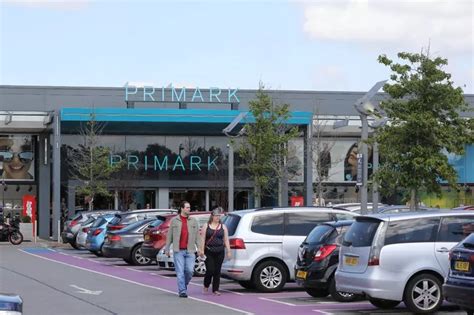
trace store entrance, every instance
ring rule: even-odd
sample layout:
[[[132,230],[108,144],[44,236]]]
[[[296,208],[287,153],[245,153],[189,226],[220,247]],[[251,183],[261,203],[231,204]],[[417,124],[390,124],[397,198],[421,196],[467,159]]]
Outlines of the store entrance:
[[[205,201],[206,202],[206,190],[170,190],[169,197],[169,208],[179,209],[181,201],[185,200],[189,202],[191,207],[191,211],[206,211]]]

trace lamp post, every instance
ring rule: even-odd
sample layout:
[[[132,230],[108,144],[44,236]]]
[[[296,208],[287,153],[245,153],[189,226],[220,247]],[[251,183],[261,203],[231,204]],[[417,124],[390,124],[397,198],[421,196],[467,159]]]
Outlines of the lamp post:
[[[362,98],[358,99],[354,105],[355,108],[359,114],[361,121],[362,126],[361,137],[361,154],[363,155],[358,158],[358,165],[360,161],[359,159],[362,159],[362,174],[358,171],[357,178],[358,176],[357,184],[359,188],[361,203],[361,215],[367,214],[367,195],[368,173],[368,148],[367,144],[368,136],[368,116],[375,112],[375,107],[370,101],[376,94],[379,89],[385,84],[386,80],[376,83]]]
[[[228,212],[232,212],[234,209],[234,152],[233,147],[230,141],[227,145],[229,150],[228,155],[229,153],[228,160]],[[248,112],[240,112],[227,127],[222,130],[225,135],[230,138],[235,138],[241,136],[244,132],[246,128],[242,128],[235,136],[230,134],[235,127],[247,116]]]

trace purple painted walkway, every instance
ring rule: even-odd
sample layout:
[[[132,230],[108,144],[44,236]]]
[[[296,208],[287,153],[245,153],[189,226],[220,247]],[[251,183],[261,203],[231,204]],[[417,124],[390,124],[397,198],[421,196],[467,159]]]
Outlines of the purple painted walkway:
[[[201,285],[190,285],[188,289],[188,293],[191,298],[202,301],[215,303],[246,312],[258,315],[283,314],[292,314],[296,312],[301,315],[308,314],[325,314],[329,312],[347,310],[366,310],[375,309],[368,302],[351,303],[347,304],[339,303],[326,303],[306,305],[289,305],[277,301],[276,298],[291,297],[295,297],[295,294],[275,294],[263,295],[245,294],[243,295],[225,291],[221,296],[215,296],[211,294],[203,294]],[[88,259],[80,258],[70,254],[66,254],[53,250],[45,250],[25,249],[26,252],[55,261],[97,272],[118,278],[150,286],[155,288],[167,290],[174,293],[177,289],[176,278],[168,278],[158,274],[153,275],[148,271],[134,271],[121,266],[117,267],[113,265],[106,264],[100,260],[92,261]]]

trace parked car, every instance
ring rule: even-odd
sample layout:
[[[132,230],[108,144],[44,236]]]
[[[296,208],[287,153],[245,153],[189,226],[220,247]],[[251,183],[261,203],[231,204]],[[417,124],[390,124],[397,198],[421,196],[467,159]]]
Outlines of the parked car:
[[[414,210],[410,209],[410,206],[404,205],[392,205],[390,206],[385,206],[379,207],[377,213],[383,213],[387,214],[392,213],[400,213],[413,212],[436,211],[445,210],[447,209],[431,208],[422,206],[415,209]]]
[[[334,275],[339,261],[339,250],[343,235],[348,229],[354,221],[352,220],[346,220],[342,221],[337,221],[318,224],[309,234],[299,247],[295,269],[296,281],[299,285],[303,286],[308,294],[314,297],[326,297],[329,293],[336,301],[345,302],[355,301],[359,297],[354,294],[337,291],[336,288]]]
[[[465,206],[460,206],[452,209],[455,210],[474,210],[474,205],[467,205]]]
[[[336,204],[332,206],[332,208],[337,209],[344,209],[352,212],[359,213],[360,213],[361,209],[361,204],[359,203],[346,203],[342,204]],[[367,206],[367,210],[370,212],[372,212],[373,208],[373,204],[372,203],[368,203]],[[385,207],[388,205],[382,204],[378,204],[378,209],[383,208],[381,207]]]
[[[88,232],[91,226],[92,226],[99,216],[98,217],[92,216],[90,216],[87,220],[81,223],[80,222],[80,227],[77,233],[76,238],[76,244],[79,249],[82,249],[86,248],[86,241]]]
[[[23,301],[21,297],[21,296],[15,294],[1,293],[0,294],[0,314],[11,315],[19,315],[23,314],[22,309],[23,311]]]
[[[106,225],[116,216],[113,214],[105,214],[107,215],[102,215],[97,218],[89,229],[87,235],[85,246],[88,250],[98,256],[103,256],[102,251],[102,247],[104,243],[106,232]]]
[[[357,217],[349,230],[345,233],[340,251],[340,259],[336,274],[336,288],[340,291],[366,295],[371,303],[380,308],[393,308],[403,301],[410,311],[417,313],[431,313],[439,309],[443,301],[442,288],[443,279],[447,276],[449,268],[448,251],[469,234],[474,222],[474,213],[463,211],[449,211],[432,211],[391,214],[378,214]]]
[[[114,219],[111,220],[107,226],[107,232],[110,231],[119,230],[125,227],[130,224],[147,219],[151,218],[156,219],[158,215],[175,214],[177,213],[177,210],[171,209],[146,209],[144,210],[137,210],[117,213]]]
[[[449,254],[450,264],[450,271],[443,287],[443,294],[446,300],[462,307],[467,311],[469,315],[474,315],[474,233],[471,233],[468,237],[452,248]]]
[[[152,259],[143,256],[141,252],[141,246],[143,242],[143,230],[152,222],[156,220],[156,217],[151,219],[146,219],[130,224],[122,229],[114,231],[108,231],[106,237],[104,244],[102,247],[102,252],[104,257],[117,257],[122,259],[129,264],[134,265],[147,265],[151,263]]]
[[[74,249],[79,249],[76,243],[76,238],[77,234],[81,227],[81,223],[85,222],[90,216],[97,217],[100,215],[110,213],[115,213],[118,211],[112,210],[99,210],[95,211],[82,211],[74,215],[71,220],[65,221],[63,231],[61,235],[63,243],[69,243]]]
[[[232,259],[224,261],[221,274],[237,281],[240,285],[246,288],[254,288],[263,292],[276,292],[281,290],[287,281],[295,280],[294,269],[299,246],[312,229],[319,223],[331,221],[352,219],[356,214],[343,210],[338,210],[330,208],[312,207],[288,207],[284,208],[266,208],[235,211],[222,218],[228,229],[230,245],[232,252]]]
[[[148,232],[145,235],[153,233],[154,231],[158,232],[159,240],[155,242],[149,242],[146,244],[159,244],[163,241],[163,245],[155,255],[153,258],[156,258],[157,263],[160,269],[167,270],[175,270],[173,255],[173,251],[170,247],[170,256],[165,255],[164,248],[169,227],[170,222],[173,216],[167,218],[167,222],[156,228],[150,228]],[[197,257],[196,257],[194,269],[194,274],[197,276],[204,276],[206,272],[205,262]],[[206,222],[207,224],[211,212],[191,212],[190,215],[194,216],[198,221],[201,228]],[[153,247],[149,246],[147,251],[151,252]],[[142,246],[142,252],[143,250],[144,246]]]

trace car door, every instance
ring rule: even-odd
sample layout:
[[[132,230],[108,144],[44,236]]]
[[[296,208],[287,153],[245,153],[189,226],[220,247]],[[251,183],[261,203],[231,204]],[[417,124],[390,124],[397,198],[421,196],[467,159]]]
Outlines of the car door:
[[[459,242],[468,236],[472,230],[471,228],[474,223],[474,215],[468,215],[464,216],[460,215],[454,215],[442,218],[440,227],[435,245],[435,255],[440,267],[443,272],[443,276],[447,276],[449,269],[449,251]]]
[[[304,210],[300,211],[289,211],[285,213],[285,219],[283,240],[282,253],[282,258],[286,263],[290,271],[290,278],[294,280],[294,269],[296,262],[298,253],[298,249],[301,244],[314,227],[319,223],[330,221],[332,220],[330,213],[320,210],[310,211],[312,210]]]

